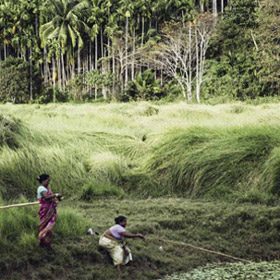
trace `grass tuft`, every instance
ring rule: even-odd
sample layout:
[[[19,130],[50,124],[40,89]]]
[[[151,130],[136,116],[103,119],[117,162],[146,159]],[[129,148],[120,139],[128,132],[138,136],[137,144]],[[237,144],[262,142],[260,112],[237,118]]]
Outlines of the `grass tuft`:
[[[11,148],[15,148],[19,145],[18,141],[17,136],[21,134],[23,126],[21,122],[17,119],[9,115],[4,115],[0,114],[0,146],[1,148],[4,144]]]
[[[267,169],[268,162],[275,158],[272,152],[274,148],[280,145],[280,137],[279,128],[266,126],[249,127],[216,128],[194,127],[184,129],[180,128],[171,130],[164,134],[157,142],[154,147],[153,153],[148,156],[146,160],[146,169],[154,171],[154,177],[158,177],[161,185],[165,187],[166,193],[187,195],[193,197],[209,196],[218,197],[231,197],[231,194],[243,193],[245,191],[252,194],[259,192],[263,194],[264,188],[261,183],[261,179],[265,180],[268,187],[267,192],[278,190],[278,183],[272,181],[276,174],[275,169]]]
[[[93,181],[88,183],[82,188],[82,190],[81,199],[85,201],[90,201],[103,197],[107,197],[105,198],[112,197],[124,197],[125,193],[124,193],[123,189],[107,184],[109,183],[103,182]]]

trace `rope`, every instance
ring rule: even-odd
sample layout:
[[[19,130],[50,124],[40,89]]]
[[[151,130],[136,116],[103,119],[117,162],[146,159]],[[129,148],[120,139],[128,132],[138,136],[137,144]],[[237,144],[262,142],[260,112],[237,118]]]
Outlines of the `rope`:
[[[230,255],[215,251],[207,249],[201,247],[195,246],[194,245],[182,242],[165,239],[159,238],[158,241],[162,241],[163,242],[172,244],[177,245],[189,247],[194,249],[206,252],[212,254],[214,254],[229,258],[243,262],[253,263],[252,262],[252,261],[236,257]],[[151,238],[154,239],[156,238]]]

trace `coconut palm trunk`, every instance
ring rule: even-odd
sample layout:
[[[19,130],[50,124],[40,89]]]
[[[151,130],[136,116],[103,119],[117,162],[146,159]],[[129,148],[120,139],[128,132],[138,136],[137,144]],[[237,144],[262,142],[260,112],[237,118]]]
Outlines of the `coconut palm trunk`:
[[[56,66],[54,54],[52,56],[52,73],[53,89],[53,101],[55,104],[56,100]]]

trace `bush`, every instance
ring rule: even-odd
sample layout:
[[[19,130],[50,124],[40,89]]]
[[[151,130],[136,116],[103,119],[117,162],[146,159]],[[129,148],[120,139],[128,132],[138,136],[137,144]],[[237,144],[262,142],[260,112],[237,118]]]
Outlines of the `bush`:
[[[158,115],[159,112],[159,108],[154,106],[151,106],[147,104],[141,104],[141,105],[137,107],[137,108],[134,112],[135,115],[145,116],[149,117],[150,116]]]
[[[67,92],[62,91],[57,88],[50,87],[46,87],[42,92],[42,93],[36,100],[37,103],[41,104],[45,104],[53,102],[65,102],[69,100]]]
[[[30,91],[30,83],[32,77],[33,94],[34,94],[33,99],[35,99],[37,94],[40,93],[42,87],[42,83],[39,71],[33,64],[32,70],[33,70],[31,78],[30,75],[30,63],[19,58],[8,57],[5,61],[0,62],[0,102],[26,103],[27,103],[31,100]]]
[[[136,73],[136,76],[135,80],[129,82],[128,84],[128,88],[126,92],[127,95],[133,100],[157,100],[163,97],[164,96],[164,92],[158,80],[155,79],[155,74],[150,70],[146,70],[145,72],[141,73],[140,72]]]
[[[82,190],[81,199],[85,201],[91,201],[97,198],[104,197],[108,198],[109,197],[123,197],[125,193],[124,193],[123,189],[113,186],[103,182],[94,181],[88,183],[84,186]]]
[[[72,79],[68,82],[67,89],[69,92],[70,98],[75,101],[81,101],[85,100],[88,96],[87,88],[84,79],[85,81],[85,79],[84,75],[80,74],[81,75],[77,75]]]

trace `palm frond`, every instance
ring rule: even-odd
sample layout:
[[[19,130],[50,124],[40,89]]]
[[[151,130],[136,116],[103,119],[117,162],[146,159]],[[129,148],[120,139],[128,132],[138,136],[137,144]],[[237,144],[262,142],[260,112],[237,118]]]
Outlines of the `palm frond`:
[[[71,27],[70,25],[66,26],[68,27],[69,35],[70,33],[70,37],[72,44],[73,49],[76,45],[76,37],[77,37],[75,32],[74,31]]]

